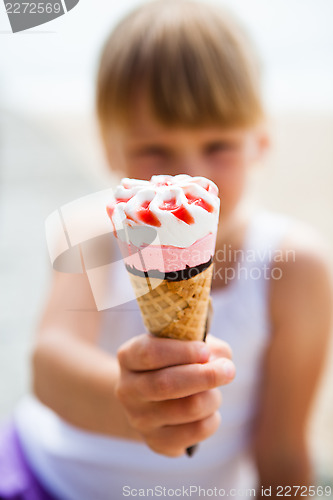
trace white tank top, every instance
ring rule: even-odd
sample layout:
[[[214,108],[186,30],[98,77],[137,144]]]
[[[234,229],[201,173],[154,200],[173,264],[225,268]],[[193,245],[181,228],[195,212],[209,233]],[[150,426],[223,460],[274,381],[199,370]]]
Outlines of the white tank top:
[[[192,498],[200,497],[194,493],[196,488],[224,490],[228,493],[232,489],[242,490],[234,498],[246,496],[242,489],[255,488],[256,478],[249,451],[251,432],[256,413],[263,360],[270,335],[270,323],[268,315],[268,295],[269,277],[274,268],[273,255],[290,230],[291,221],[286,217],[262,211],[254,216],[249,225],[242,255],[238,262],[238,279],[233,280],[228,287],[212,292],[214,313],[211,329],[212,334],[226,341],[231,345],[237,372],[235,380],[228,386],[221,388],[223,399],[221,410],[222,422],[217,432],[201,444],[194,457],[169,458],[155,453],[143,444],[86,432],[68,424],[30,395],[20,403],[15,414],[16,426],[28,461],[42,483],[60,500],[122,500],[133,488],[152,497],[152,488],[157,498],[164,488],[185,498],[191,490]],[[143,325],[136,301],[112,309],[105,315],[108,319],[101,332],[101,347],[113,353],[127,339],[144,331]],[[130,288],[130,284],[124,267],[120,262],[112,281]],[[278,278],[278,271],[272,278]]]

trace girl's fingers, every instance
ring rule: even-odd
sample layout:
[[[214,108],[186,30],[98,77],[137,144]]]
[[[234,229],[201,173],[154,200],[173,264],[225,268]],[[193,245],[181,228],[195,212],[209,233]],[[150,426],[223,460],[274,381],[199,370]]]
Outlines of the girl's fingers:
[[[175,457],[183,455],[185,452],[186,448],[206,439],[216,431],[220,424],[221,418],[218,411],[206,418],[195,422],[173,426],[167,426],[160,429],[154,433],[150,434],[146,441],[149,446],[155,451],[171,457]]]
[[[224,357],[230,359],[232,359],[232,350],[229,344],[226,342],[215,337],[211,335],[208,335],[207,338],[206,342],[208,347],[209,347],[211,354],[210,359],[215,359],[219,357]]]
[[[226,358],[219,358],[203,364],[191,364],[175,366],[151,372],[133,374],[129,376],[127,383],[131,386],[131,390],[145,401],[162,401],[172,399],[182,398],[218,387],[230,383],[235,375],[235,368],[233,362]]]
[[[206,418],[217,410],[220,406],[222,402],[222,395],[220,389],[211,389],[211,390],[183,398],[155,403],[152,403],[151,407],[147,415],[149,418],[152,428],[155,428],[167,425],[178,425],[197,421]]]
[[[122,345],[118,352],[118,358],[120,365],[130,371],[138,372],[156,370],[167,367],[186,364],[197,363],[204,363],[211,359],[216,359],[220,357],[232,359],[232,352],[230,346],[225,342],[210,335],[208,335],[206,343],[198,341],[187,341],[172,339],[159,338],[149,334],[143,334],[134,338]]]
[[[161,369],[161,368],[194,363],[204,363],[208,361],[210,354],[209,348],[205,343],[198,341],[186,341],[173,339],[159,338],[149,334],[143,334],[130,340],[121,346],[118,352],[118,359],[121,366],[130,371],[141,372]]]

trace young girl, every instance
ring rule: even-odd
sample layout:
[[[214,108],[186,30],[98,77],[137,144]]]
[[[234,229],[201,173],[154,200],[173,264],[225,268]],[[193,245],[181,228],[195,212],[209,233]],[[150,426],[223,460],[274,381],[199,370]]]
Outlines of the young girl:
[[[2,432],[2,456],[0,462],[0,499],[118,500],[134,496],[169,497],[231,496],[240,498],[271,487],[271,497],[277,496],[277,486],[314,485],[306,441],[306,426],[326,350],[330,319],[330,291],[327,268],[317,237],[288,217],[262,211],[251,211],[242,200],[250,167],[262,157],[268,142],[263,125],[263,114],[259,89],[258,61],[249,41],[235,21],[214,6],[186,1],[159,1],[145,4],[124,19],[114,30],[104,48],[98,78],[97,109],[109,164],[124,176],[147,179],[152,175],[184,173],[208,177],[218,185],[222,197],[212,295],[214,314],[207,344],[155,338],[144,332],[136,302],[97,313],[86,274],[55,274],[50,297],[41,323],[33,357],[34,396],[20,403],[11,425]],[[121,261],[114,274],[106,278],[114,294],[131,286]],[[197,442],[201,445],[190,459],[184,450]]]

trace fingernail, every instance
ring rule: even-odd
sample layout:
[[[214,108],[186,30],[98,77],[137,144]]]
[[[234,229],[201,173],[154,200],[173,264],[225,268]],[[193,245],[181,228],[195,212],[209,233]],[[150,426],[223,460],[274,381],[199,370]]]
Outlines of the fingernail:
[[[232,378],[235,376],[235,366],[232,361],[228,360],[230,359],[225,359],[225,361],[223,363],[223,370],[224,374],[226,377],[231,379]]]
[[[207,361],[208,361],[210,355],[210,351],[208,347],[204,345],[203,344],[200,348],[199,352],[200,362],[203,363]]]

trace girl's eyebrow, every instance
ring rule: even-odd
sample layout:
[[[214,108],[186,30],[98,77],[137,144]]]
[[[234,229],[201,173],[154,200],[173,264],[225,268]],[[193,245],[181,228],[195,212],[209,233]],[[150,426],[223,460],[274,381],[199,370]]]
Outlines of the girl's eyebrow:
[[[215,149],[213,148],[232,149],[236,148],[239,146],[239,142],[235,139],[218,139],[214,140],[207,140],[203,145],[203,149],[206,150]]]
[[[164,145],[158,144],[147,144],[143,145],[133,146],[130,149],[130,155],[133,156],[142,156],[152,154],[169,155],[172,153],[171,149]]]

